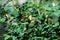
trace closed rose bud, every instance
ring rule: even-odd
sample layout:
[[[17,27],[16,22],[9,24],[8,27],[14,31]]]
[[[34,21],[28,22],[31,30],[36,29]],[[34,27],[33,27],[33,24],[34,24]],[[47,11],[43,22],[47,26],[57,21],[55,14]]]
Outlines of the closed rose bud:
[[[32,15],[30,15],[29,18],[29,20],[32,20]]]
[[[8,14],[6,14],[5,15],[8,19]]]

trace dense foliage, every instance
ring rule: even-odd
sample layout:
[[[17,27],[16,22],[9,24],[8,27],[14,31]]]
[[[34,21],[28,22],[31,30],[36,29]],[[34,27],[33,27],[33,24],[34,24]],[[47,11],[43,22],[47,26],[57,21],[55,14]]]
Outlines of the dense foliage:
[[[0,24],[3,24],[4,26],[4,31],[7,32],[1,35],[2,37],[3,35],[4,40],[60,40],[60,3],[58,2],[55,3],[54,1],[49,1],[45,2],[41,2],[40,4],[36,4],[32,2],[27,2],[22,5],[23,6],[14,5],[16,6],[12,5],[11,4],[11,3],[6,4],[2,6],[0,6]]]

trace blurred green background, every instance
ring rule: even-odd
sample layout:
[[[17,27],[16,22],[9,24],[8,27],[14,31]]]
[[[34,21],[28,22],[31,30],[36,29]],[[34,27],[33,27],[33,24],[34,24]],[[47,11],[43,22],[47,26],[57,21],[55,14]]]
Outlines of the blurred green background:
[[[60,0],[0,0],[0,40],[60,40]]]

